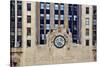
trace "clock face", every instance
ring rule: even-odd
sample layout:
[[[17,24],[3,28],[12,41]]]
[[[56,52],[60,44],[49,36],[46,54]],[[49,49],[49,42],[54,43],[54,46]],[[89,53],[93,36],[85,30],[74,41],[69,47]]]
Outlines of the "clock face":
[[[56,36],[54,40],[54,44],[57,48],[61,48],[64,47],[66,41],[64,37],[61,35],[57,35],[59,36]]]

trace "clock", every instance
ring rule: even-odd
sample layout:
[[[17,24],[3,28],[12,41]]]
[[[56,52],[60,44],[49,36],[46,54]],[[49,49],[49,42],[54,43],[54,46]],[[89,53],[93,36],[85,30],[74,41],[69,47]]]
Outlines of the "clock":
[[[65,36],[59,35],[55,37],[54,40],[54,44],[57,48],[61,48],[64,47],[64,46],[66,42],[65,38],[63,37]]]

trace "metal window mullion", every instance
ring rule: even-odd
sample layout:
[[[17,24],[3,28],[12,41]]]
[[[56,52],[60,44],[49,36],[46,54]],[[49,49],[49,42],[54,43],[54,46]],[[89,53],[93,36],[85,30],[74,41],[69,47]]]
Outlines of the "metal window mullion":
[[[44,3],[44,45],[46,42],[46,3]]]
[[[17,47],[17,1],[15,1],[15,46],[13,47]]]

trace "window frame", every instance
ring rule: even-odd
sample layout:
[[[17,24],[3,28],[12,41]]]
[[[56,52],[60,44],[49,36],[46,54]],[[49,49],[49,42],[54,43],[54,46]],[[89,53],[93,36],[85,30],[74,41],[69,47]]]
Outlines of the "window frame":
[[[90,29],[86,28],[86,36],[89,36],[89,30]]]
[[[31,3],[27,3],[27,11],[31,11]]]
[[[31,36],[31,28],[29,27],[27,27],[27,36]]]
[[[89,46],[89,39],[87,39],[86,42],[86,46]]]
[[[86,14],[89,14],[89,7],[86,7]]]
[[[31,40],[27,40],[27,47],[31,47]]]
[[[89,25],[89,18],[86,18],[85,20],[85,24],[88,25]]]
[[[31,15],[27,15],[27,23],[31,23]]]

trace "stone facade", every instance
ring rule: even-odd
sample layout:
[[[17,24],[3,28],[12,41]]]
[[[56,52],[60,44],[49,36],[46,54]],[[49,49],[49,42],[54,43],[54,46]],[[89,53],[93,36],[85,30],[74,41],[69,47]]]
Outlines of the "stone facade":
[[[67,20],[68,14],[68,9],[66,9],[64,10],[65,14],[64,21],[64,28],[61,28],[59,24],[59,26],[56,30],[54,27],[54,7],[53,9],[54,4],[53,3],[49,3],[52,5],[50,6],[51,12],[50,10],[52,16],[50,16],[50,24],[51,28],[49,32],[48,32],[46,36],[47,40],[46,39],[46,44],[42,45],[41,46],[38,42],[39,37],[38,39],[40,28],[36,26],[40,26],[40,13],[39,15],[40,5],[39,7],[40,3],[39,2],[23,1],[22,4],[22,8],[23,6],[22,11],[22,48],[11,48],[11,57],[13,64],[11,65],[17,65],[18,67],[34,65],[51,64],[55,64],[70,63],[83,62],[87,62],[96,61],[96,47],[94,46],[92,46],[92,32],[91,34],[92,30],[92,24],[91,22],[89,27],[88,25],[89,30],[90,29],[89,33],[90,31],[90,36],[88,37],[85,36],[85,29],[84,27],[88,27],[85,25],[85,18],[88,17],[91,19],[88,21],[92,22],[92,11],[90,10],[90,15],[85,15],[85,8],[86,6],[82,6],[82,21],[80,20],[82,23],[82,25],[81,32],[80,32],[82,37],[81,40],[81,42],[83,43],[79,44],[72,43],[72,34],[69,29],[68,26],[68,18]],[[57,48],[55,45],[55,38],[60,35],[64,38],[65,42],[63,44],[65,45],[61,48]],[[31,36],[27,36],[27,27],[31,27]],[[26,20],[27,15],[31,15],[31,22],[29,25],[27,22],[27,18]],[[26,7],[27,5],[27,3],[31,3],[31,12],[26,10],[28,9]],[[86,38],[90,38],[90,42],[89,44],[91,45],[87,46],[85,44],[85,42]],[[28,39],[31,40],[31,47],[27,47],[27,41]],[[65,4],[65,8],[68,8],[68,6],[69,5]],[[92,6],[87,6],[90,7],[91,10],[92,8]]]

